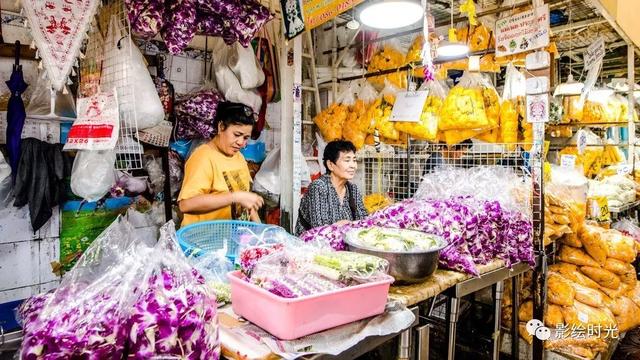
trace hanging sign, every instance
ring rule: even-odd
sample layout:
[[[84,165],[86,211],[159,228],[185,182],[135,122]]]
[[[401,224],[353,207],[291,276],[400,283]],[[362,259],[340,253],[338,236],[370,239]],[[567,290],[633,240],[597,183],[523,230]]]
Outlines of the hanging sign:
[[[545,93],[546,94],[532,95],[526,95],[526,111],[527,121],[531,123],[545,123],[549,121],[549,96]]]
[[[605,43],[604,38],[600,36],[596,39],[594,43],[593,43],[585,50],[584,55],[585,69],[590,70],[604,58],[605,52]]]
[[[49,0],[45,1],[39,0],[23,0],[22,5],[29,23],[32,35],[48,77],[51,81],[54,90],[62,91],[80,50],[86,32],[97,10],[100,0]]]
[[[567,169],[574,169],[575,167],[577,156],[573,155],[566,154],[561,156],[561,167]]]
[[[423,108],[428,95],[428,91],[417,91],[413,92],[398,92],[391,114],[390,121],[415,122],[419,122],[421,118]]]
[[[548,4],[540,7],[498,20],[496,24],[495,39],[496,37],[496,57],[505,56],[529,51],[545,47],[549,45],[549,9]]]
[[[283,17],[285,28],[285,35],[287,39],[291,39],[307,30],[311,30],[333,19],[339,15],[364,1],[365,0],[280,0],[281,7],[284,11]]]

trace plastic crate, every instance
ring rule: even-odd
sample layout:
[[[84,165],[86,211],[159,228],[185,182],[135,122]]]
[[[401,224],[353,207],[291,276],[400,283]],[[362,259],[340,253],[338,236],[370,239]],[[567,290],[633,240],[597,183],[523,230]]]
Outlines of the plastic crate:
[[[378,281],[339,289],[325,293],[294,298],[286,298],[280,297],[262,288],[243,280],[239,271],[235,271],[227,274],[231,284],[231,303],[234,312],[282,340],[291,340],[341,325],[383,313],[386,305],[389,288],[394,279],[387,275]]]
[[[191,224],[184,227],[177,231],[177,235],[178,241],[185,255],[196,257],[224,248],[226,242],[227,250],[227,257],[233,262],[237,254],[239,236],[249,231],[257,235],[262,233],[266,229],[278,228],[277,226],[243,221],[239,221],[221,220],[222,221],[209,221]]]

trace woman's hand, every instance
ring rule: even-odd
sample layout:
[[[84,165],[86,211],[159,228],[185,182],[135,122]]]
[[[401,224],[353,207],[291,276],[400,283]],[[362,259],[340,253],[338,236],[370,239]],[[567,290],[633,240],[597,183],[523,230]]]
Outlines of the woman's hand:
[[[345,225],[350,223],[350,221],[348,220],[341,220],[335,223],[336,226],[340,226]]]
[[[233,192],[232,195],[233,203],[236,203],[240,205],[244,208],[250,210],[256,211],[262,207],[264,203],[263,198],[253,193],[249,192]]]

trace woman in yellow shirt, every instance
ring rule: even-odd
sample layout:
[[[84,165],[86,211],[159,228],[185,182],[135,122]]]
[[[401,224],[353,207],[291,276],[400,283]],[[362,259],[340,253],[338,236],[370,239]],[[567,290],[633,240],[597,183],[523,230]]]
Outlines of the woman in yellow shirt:
[[[182,225],[211,220],[218,220],[241,219],[259,222],[257,211],[263,204],[263,199],[250,191],[251,185],[251,178],[248,166],[240,150],[245,147],[250,137],[254,124],[254,114],[251,108],[237,103],[225,102],[218,105],[216,119],[217,133],[212,140],[198,147],[191,155],[185,164],[185,174],[180,194],[178,199],[180,211],[184,214]]]

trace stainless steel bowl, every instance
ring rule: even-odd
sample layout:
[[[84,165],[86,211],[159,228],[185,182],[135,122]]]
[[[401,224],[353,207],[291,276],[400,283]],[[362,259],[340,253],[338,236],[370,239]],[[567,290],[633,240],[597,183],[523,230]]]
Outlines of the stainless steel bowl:
[[[349,251],[372,255],[385,259],[389,262],[389,275],[393,276],[396,284],[406,284],[423,282],[436,271],[438,263],[440,251],[448,245],[446,240],[438,236],[429,235],[438,239],[439,246],[427,251],[399,252],[393,252],[365,246],[350,241],[350,236],[346,235],[344,240],[347,245]],[[415,231],[413,230],[403,230],[404,231]]]

